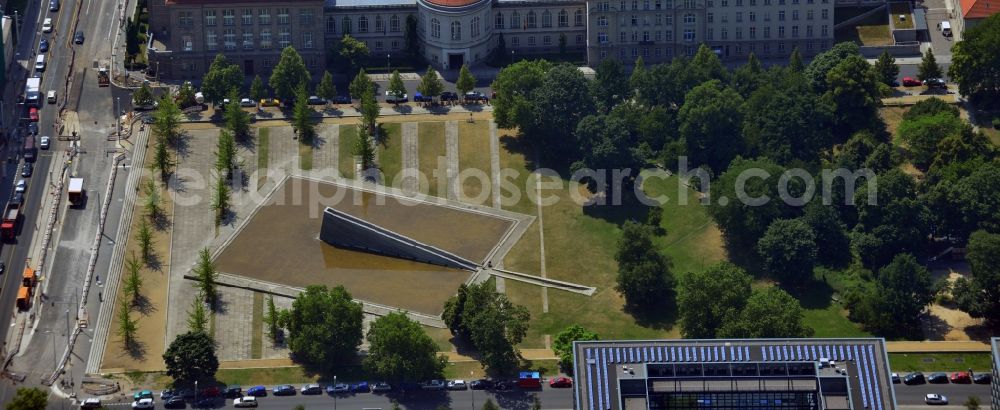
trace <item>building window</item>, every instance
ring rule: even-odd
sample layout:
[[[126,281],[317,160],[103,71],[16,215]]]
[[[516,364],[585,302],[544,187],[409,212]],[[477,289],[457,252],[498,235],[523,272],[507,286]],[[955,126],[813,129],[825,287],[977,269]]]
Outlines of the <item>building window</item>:
[[[650,10],[650,0],[644,0],[643,5],[643,9],[646,10]]]
[[[242,25],[252,25],[253,23],[253,13],[252,9],[243,9],[242,20]]]
[[[785,21],[785,10],[784,12],[783,10],[778,12],[778,21]]]
[[[399,47],[399,43],[397,40],[393,40],[391,43],[392,50],[397,50]]]
[[[279,47],[283,49],[291,44],[291,37],[290,28],[286,27],[279,27],[278,38]]]
[[[763,38],[768,39],[770,38],[770,27],[766,26],[765,25],[763,32]]]
[[[307,31],[302,34],[303,48],[304,49],[311,49],[315,48],[313,40],[313,33]]]
[[[186,34],[182,36],[182,47],[183,51],[193,51],[193,40],[191,35],[187,34]]]
[[[368,21],[367,17],[363,16],[362,16],[358,18],[358,25],[359,33],[367,33],[368,31]]]
[[[626,32],[622,31],[624,32],[620,32],[620,37],[619,42],[621,43],[625,43],[627,40],[627,36]]]
[[[707,13],[706,15],[706,19],[708,23],[714,23],[714,13]]]
[[[829,10],[827,9],[823,9],[821,12],[821,18],[824,20],[828,20],[829,18]]]
[[[270,9],[264,8],[258,10],[258,17],[259,25],[271,25],[270,14]]]
[[[656,31],[655,34],[655,41],[657,42],[662,41],[662,32],[660,31]]]
[[[683,6],[687,9],[692,9],[696,7],[696,3],[695,0],[684,0]]]
[[[638,57],[638,49],[636,48],[632,48],[631,51],[631,56],[634,60],[635,59]]]
[[[561,27],[568,27],[569,25],[568,17],[568,13],[566,10],[562,10],[559,12],[558,19],[558,26]]]
[[[659,48],[655,48],[654,51],[655,57],[659,58],[661,55],[661,49]]]
[[[393,15],[390,19],[390,32],[399,32],[400,30],[400,19],[397,15]]]
[[[812,51],[814,47],[814,43],[810,42],[811,43],[807,43],[807,51]]]
[[[275,63],[274,64],[274,59],[270,57],[265,57],[263,60],[263,66],[265,70],[269,70],[273,68]]]
[[[530,47],[532,47],[536,45],[535,37],[533,36],[529,36],[528,38],[527,45]]]
[[[178,12],[178,23],[180,27],[193,27],[193,20],[191,12]]]
[[[546,46],[550,46],[551,44],[551,36],[545,35],[547,36],[543,36],[543,45]]]
[[[253,49],[254,40],[253,39],[253,32],[244,32],[243,35],[243,48],[249,50],[249,49]]]
[[[479,36],[480,32],[480,18],[478,17],[474,17],[471,22],[470,27],[471,34],[471,38],[476,38]]]
[[[584,44],[584,35],[582,34],[577,34],[575,38],[576,38],[575,44]]]
[[[342,34],[351,34],[352,32],[352,21],[349,17],[345,16],[342,21]]]
[[[607,11],[610,9],[609,4],[609,2],[605,1],[597,3],[597,7],[598,11]]]
[[[638,26],[638,19],[636,15],[632,15],[631,18],[631,26]]]
[[[598,39],[598,43],[603,44],[609,43],[608,42],[608,36],[606,32],[599,32],[597,37]]]
[[[823,37],[827,37],[828,35],[828,26],[826,25],[822,25],[821,28],[821,36]]]
[[[721,27],[720,30],[720,39],[723,40],[727,40],[728,38],[728,31],[727,27]]]
[[[785,49],[785,43],[783,42],[779,42],[778,45],[778,51],[779,53],[783,53]]]
[[[814,20],[814,10],[808,10],[807,13],[806,20]]]
[[[204,12],[205,24],[207,26],[215,26],[216,24],[216,14],[215,10],[207,10]]]
[[[313,9],[303,9],[299,11],[300,17],[300,24],[307,26],[311,26],[314,24],[315,16]]]
[[[575,26],[583,26],[584,24],[584,14],[582,10],[577,10],[575,13]]]
[[[224,29],[224,48],[227,50],[236,50],[236,35],[234,29]]]
[[[743,54],[743,49],[742,44],[737,44],[736,47],[736,54],[739,55]]]
[[[624,60],[626,56],[626,51],[624,48],[620,48],[622,49],[619,49],[619,58],[620,60]]]
[[[755,12],[750,11],[748,15],[748,18],[750,22],[755,22],[756,20],[756,16]]]
[[[277,22],[282,25],[286,25],[290,23],[289,14],[289,8],[278,8],[277,11]]]
[[[751,39],[755,39],[756,37],[756,27],[751,27],[753,26],[749,27],[749,38]]]
[[[213,51],[217,49],[217,33],[211,30],[206,32],[206,50]]]
[[[712,28],[708,28],[706,29],[705,38],[707,40],[713,40],[714,38],[714,33],[713,35],[714,29]],[[670,34],[669,31],[668,34]]]
[[[536,16],[534,12],[535,11],[530,11],[527,13],[526,20],[527,28],[536,28]]]
[[[792,13],[792,20],[795,21],[799,20],[799,11],[797,10],[793,10]]]
[[[684,41],[687,42],[693,42],[695,39],[695,31],[692,29],[686,29],[684,32]]]
[[[597,26],[601,27],[605,27],[608,26],[608,17],[606,16],[601,16],[597,18]]]
[[[686,14],[685,14],[683,20],[685,24],[691,24],[695,23],[696,19],[694,14],[690,13]]]
[[[672,35],[672,31],[669,31],[669,30],[665,32],[665,37],[666,41],[673,41]]]
[[[738,22],[742,22],[742,12],[736,12],[735,17],[735,21]]]
[[[692,46],[686,46],[685,49],[685,54],[687,57],[691,57],[693,56],[695,52],[695,48]]]
[[[223,26],[231,26],[235,25],[235,10],[231,9],[223,10]]]
[[[728,5],[728,0],[721,0],[721,2],[720,2],[722,7],[727,7]]]
[[[735,37],[737,40],[741,40],[742,38],[742,29],[741,27],[737,27],[735,31]]]
[[[516,36],[514,36],[513,38],[512,36],[511,42],[514,47],[519,47],[520,45],[520,38]]]
[[[451,40],[455,41],[460,40],[461,40],[461,23],[458,21],[453,21],[451,24]]]
[[[431,29],[430,27],[431,35],[434,38],[439,38],[441,29],[440,26],[440,22],[436,19],[432,19],[430,23]]]
[[[797,38],[799,35],[799,26],[792,26],[792,36],[793,38]]]
[[[326,24],[325,31],[328,34],[332,34],[336,32],[336,27],[335,18],[332,16],[328,16],[326,20]]]
[[[632,10],[638,10],[638,0],[632,0],[631,5]]]
[[[783,26],[779,26],[778,29],[778,38],[784,38],[785,32],[785,27]]]
[[[763,53],[765,54],[769,54],[770,52],[770,43],[764,43],[763,46]]]
[[[385,29],[383,21],[380,15],[376,15],[374,19],[375,28],[374,26],[374,32],[379,33],[384,33]]]
[[[375,50],[377,50],[381,51],[383,48],[383,42],[380,40],[376,40],[375,43]]]
[[[769,12],[765,12],[763,19],[766,23],[767,22],[771,21],[770,13]]]
[[[265,49],[270,49],[272,44],[272,34],[270,28],[262,28],[260,32],[260,48]]]
[[[504,21],[504,17],[503,13],[498,12],[495,16],[495,29],[503,29],[504,27],[505,22]]]
[[[655,0],[654,6],[656,10],[660,10],[662,7],[662,0]]]
[[[541,24],[543,28],[547,28],[552,27],[551,14],[551,13],[547,10],[542,13],[542,20]]]
[[[521,24],[519,12],[515,11],[511,14],[510,22],[510,26],[508,26],[512,29],[515,29],[520,28]]]

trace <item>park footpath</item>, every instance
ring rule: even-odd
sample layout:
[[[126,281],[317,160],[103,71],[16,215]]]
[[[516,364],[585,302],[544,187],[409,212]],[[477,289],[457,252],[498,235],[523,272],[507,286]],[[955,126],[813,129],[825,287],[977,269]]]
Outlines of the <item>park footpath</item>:
[[[416,115],[437,115],[444,116],[460,114],[467,114],[471,115],[492,112],[494,107],[488,104],[465,104],[424,106],[413,103],[395,105],[391,104],[381,103],[379,117],[386,117]],[[352,105],[328,105],[314,113],[313,117],[318,119],[357,118],[363,117],[360,111]],[[222,122],[222,116],[215,107],[209,105],[205,110],[195,111],[191,109],[185,110],[183,122],[194,123]],[[291,110],[286,111],[273,107],[260,107],[252,112],[254,122],[271,121],[290,121]]]

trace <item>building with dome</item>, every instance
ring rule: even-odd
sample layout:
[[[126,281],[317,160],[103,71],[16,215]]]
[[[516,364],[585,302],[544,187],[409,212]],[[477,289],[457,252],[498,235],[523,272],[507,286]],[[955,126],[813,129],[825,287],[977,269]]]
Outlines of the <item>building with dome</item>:
[[[200,79],[216,54],[222,51],[230,60],[242,65],[246,74],[268,76],[284,46],[291,45],[301,52],[309,69],[318,73],[323,71],[325,58],[346,34],[366,43],[374,58],[407,52],[407,30],[414,34],[414,41],[426,61],[442,70],[454,70],[465,64],[480,65],[496,52],[542,56],[569,53],[583,54],[587,64],[594,66],[611,57],[630,65],[639,56],[647,63],[667,62],[678,56],[691,56],[703,42],[711,47],[724,61],[743,62],[751,52],[764,59],[786,59],[796,46],[807,58],[833,46],[834,2],[830,0],[304,0],[149,0],[151,30],[153,35],[150,60],[160,65],[161,78]]]

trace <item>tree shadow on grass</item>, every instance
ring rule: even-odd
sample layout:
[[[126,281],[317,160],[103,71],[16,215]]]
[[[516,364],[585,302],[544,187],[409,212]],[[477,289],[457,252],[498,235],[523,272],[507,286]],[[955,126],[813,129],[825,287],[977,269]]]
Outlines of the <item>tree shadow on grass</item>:
[[[139,360],[144,358],[146,353],[146,347],[144,343],[134,338],[123,342],[125,350],[131,359],[135,360]]]
[[[528,171],[532,171],[538,168],[538,164],[536,162],[535,152],[532,146],[527,143],[522,136],[518,135],[517,136],[513,135],[513,131],[505,129],[506,130],[497,130],[500,134],[499,141],[502,148],[511,153],[522,154],[525,158],[526,168]]]
[[[833,295],[836,291],[824,280],[814,280],[805,283],[796,285],[781,285],[781,288],[797,299],[798,299],[803,309],[815,310],[828,308],[831,304]]]
[[[132,308],[140,313],[145,316],[149,316],[149,315],[157,310],[155,306],[151,302],[148,297],[140,293],[132,302]]]
[[[161,211],[155,215],[150,218],[153,226],[155,230],[160,231],[164,231],[169,228],[172,224],[170,219]]]
[[[146,266],[152,270],[159,272],[162,272],[163,265],[159,255],[154,252],[150,251],[149,255],[144,261]]]
[[[659,330],[671,330],[678,320],[676,298],[672,295],[665,298],[663,303],[653,306],[643,308],[632,306],[624,306],[623,311],[633,317],[638,325],[647,328]]]

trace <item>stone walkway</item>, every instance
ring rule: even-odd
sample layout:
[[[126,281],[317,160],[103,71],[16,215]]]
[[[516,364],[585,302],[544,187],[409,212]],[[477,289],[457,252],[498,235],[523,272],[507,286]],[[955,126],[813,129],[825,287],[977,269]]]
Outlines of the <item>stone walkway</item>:
[[[225,301],[225,310],[216,313],[213,337],[217,345],[217,354],[220,361],[245,359],[251,357],[251,343],[247,343],[260,335],[254,335],[252,327],[254,312],[254,292],[250,290],[232,287],[219,287],[218,291],[221,299]]]
[[[416,193],[419,189],[419,171],[418,136],[418,123],[410,122],[402,123],[402,169],[403,177],[401,189],[407,193]]]
[[[459,159],[458,125],[457,121],[447,121],[445,127],[446,150],[447,166],[447,183],[448,187],[447,198],[451,200],[458,200],[458,195],[459,189],[458,185]]]
[[[337,170],[339,165],[339,140],[340,126],[336,124],[328,125],[324,124],[318,127],[319,137],[313,149],[313,170]]]

